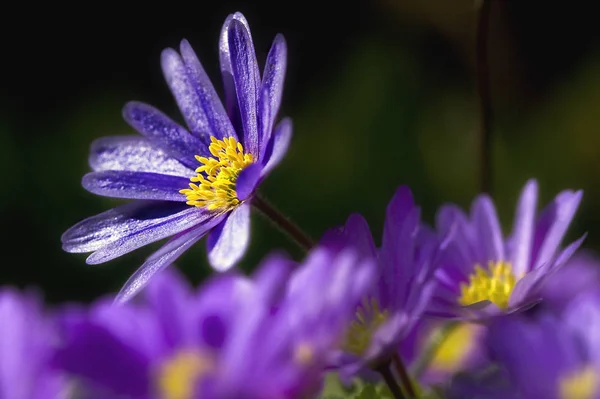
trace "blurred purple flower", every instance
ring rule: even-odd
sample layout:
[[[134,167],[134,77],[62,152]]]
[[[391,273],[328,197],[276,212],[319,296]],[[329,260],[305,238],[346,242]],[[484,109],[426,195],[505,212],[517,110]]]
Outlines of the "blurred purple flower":
[[[342,375],[346,378],[387,361],[397,352],[398,345],[419,319],[427,304],[435,287],[434,272],[434,258],[440,245],[433,231],[422,224],[420,220],[420,210],[415,204],[409,188],[401,185],[388,205],[381,248],[377,250],[367,222],[358,214],[351,215],[344,227],[327,232],[321,241],[323,245],[338,250],[349,247],[357,250],[364,259],[376,259],[378,266],[378,281],[374,284],[356,309],[356,317],[350,326],[341,352],[335,356],[335,365],[341,369]]]
[[[588,251],[581,251],[576,254],[561,268],[555,273],[549,277],[542,288],[542,298],[551,306],[561,307],[567,304],[576,296],[584,292],[595,290],[600,291],[600,260],[596,254]]]
[[[515,388],[521,393],[523,398],[556,399],[600,399],[600,291],[586,293],[575,298],[561,312],[549,311],[550,307],[544,307],[531,316],[521,314],[501,317],[492,322],[489,332],[489,342],[490,352],[493,359],[506,369]]]
[[[173,274],[165,272],[150,283],[141,301],[133,301],[121,306],[100,303],[84,314],[72,313],[65,323],[68,332],[66,348],[58,354],[57,361],[66,371],[81,378],[90,391],[102,397],[176,399],[199,397],[208,399],[233,398],[263,399],[278,398],[306,398],[320,389],[327,353],[340,340],[357,304],[374,278],[374,264],[359,260],[351,252],[335,253],[322,249],[315,249],[305,262],[294,270],[294,264],[282,256],[271,255],[250,279],[231,273],[215,276],[196,293],[186,286]]]
[[[59,341],[54,321],[42,313],[41,305],[34,296],[24,294],[9,288],[1,288],[0,293],[0,399],[37,399],[60,398],[65,396],[69,389],[65,379],[51,365],[52,356]]]
[[[558,194],[554,200],[536,217],[538,186],[536,180],[529,180],[525,186],[518,201],[512,234],[504,239],[492,199],[484,194],[474,200],[469,217],[455,205],[444,205],[437,214],[437,228],[440,234],[450,239],[441,256],[442,265],[436,273],[439,284],[429,310],[429,314],[443,317],[477,319],[501,313],[515,311],[529,305],[540,299],[540,288],[548,276],[566,263],[582,242],[585,236],[567,246],[564,250],[560,251],[560,244],[575,214],[581,200],[582,192],[566,190]]]
[[[79,253],[93,252],[87,259],[88,264],[103,263],[148,244],[171,236],[175,236],[147,260],[123,287],[118,300],[125,301],[139,291],[155,273],[168,265],[210,231],[207,242],[209,261],[215,269],[223,271],[235,264],[245,252],[250,236],[250,202],[257,186],[282,159],[290,142],[292,129],[290,119],[285,119],[274,127],[281,100],[286,66],[287,48],[283,36],[277,35],[269,52],[261,79],[248,23],[242,14],[236,13],[226,19],[220,38],[220,60],[225,89],[225,107],[221,102],[194,51],[186,40],[181,41],[180,54],[170,48],[163,51],[161,60],[164,75],[188,127],[184,128],[150,105],[136,102],[127,103],[123,112],[125,120],[143,136],[103,137],[93,143],[89,160],[93,172],[84,176],[82,182],[85,189],[99,195],[137,200],[79,222],[62,235],[63,250]]]

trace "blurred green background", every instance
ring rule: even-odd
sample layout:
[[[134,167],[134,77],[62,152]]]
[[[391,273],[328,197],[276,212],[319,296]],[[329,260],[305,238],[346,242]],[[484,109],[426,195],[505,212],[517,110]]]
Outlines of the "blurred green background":
[[[351,211],[363,214],[371,224],[375,237],[380,237],[386,205],[399,184],[410,184],[427,220],[432,223],[436,208],[448,200],[467,207],[478,191],[478,106],[475,96],[474,60],[475,2],[471,1],[396,0],[331,3],[314,0],[293,3],[270,1],[245,2],[225,1],[216,4],[171,2],[159,8],[121,5],[118,9],[105,6],[89,11],[74,11],[75,17],[52,10],[40,9],[22,24],[5,37],[2,90],[0,94],[0,176],[3,188],[0,211],[3,232],[0,283],[39,288],[50,302],[89,300],[117,290],[160,242],[102,265],[86,266],[85,255],[63,253],[59,237],[70,225],[122,202],[85,193],[79,182],[86,171],[90,141],[101,136],[135,133],[121,118],[121,107],[130,99],[150,103],[182,121],[160,72],[160,50],[176,46],[183,36],[190,41],[219,90],[221,82],[218,69],[218,34],[228,12],[243,11],[250,23],[261,64],[276,32],[286,35],[289,49],[289,64],[282,115],[293,117],[295,134],[287,158],[265,183],[262,191],[274,204],[317,239],[326,229],[343,223]],[[543,203],[565,188],[584,188],[583,205],[569,234],[572,238],[589,231],[586,247],[600,249],[600,199],[598,157],[600,153],[600,56],[597,25],[591,3],[576,7],[556,2],[494,1],[490,29],[491,80],[494,112],[493,193],[507,232],[510,227],[515,200],[526,178],[539,178]],[[250,271],[268,251],[280,247],[299,260],[303,254],[259,215],[254,215],[251,247],[240,267]],[[202,242],[179,259],[177,265],[196,283],[210,273]]]

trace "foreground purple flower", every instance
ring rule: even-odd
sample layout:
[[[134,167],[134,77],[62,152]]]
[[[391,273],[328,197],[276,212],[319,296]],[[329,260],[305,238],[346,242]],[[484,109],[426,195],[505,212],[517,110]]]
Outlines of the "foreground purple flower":
[[[164,272],[149,284],[141,303],[135,301],[119,306],[110,306],[109,302],[98,304],[85,314],[73,313],[67,320],[67,345],[57,358],[58,364],[71,374],[78,377],[88,391],[103,398],[212,399],[246,398],[250,399],[293,398],[306,398],[320,390],[327,352],[343,337],[344,330],[353,315],[354,308],[374,278],[374,264],[358,260],[351,252],[333,253],[322,248],[312,252],[304,263],[292,271],[296,264],[276,254],[266,260],[251,279],[231,273],[215,276],[196,293],[168,272]]]
[[[491,353],[495,361],[508,372],[511,382],[523,398],[556,399],[600,399],[600,291],[585,293],[573,299],[565,309],[559,312],[551,312],[548,306],[532,316],[512,315],[499,318],[492,323],[489,331],[489,344]]]
[[[43,399],[67,397],[68,387],[65,380],[57,371],[52,369],[51,364],[54,348],[58,343],[57,331],[52,320],[44,315],[40,305],[35,297],[22,294],[13,289],[2,288],[0,292],[0,399]]]
[[[88,264],[103,263],[148,244],[171,236],[175,236],[146,261],[124,286],[117,300],[125,301],[141,289],[154,274],[168,265],[210,231],[207,242],[209,261],[215,269],[223,271],[235,264],[245,252],[250,236],[250,202],[257,186],[282,159],[287,150],[291,135],[291,122],[287,118],[274,127],[281,100],[288,48],[282,35],[276,35],[267,59],[261,80],[248,23],[242,14],[236,13],[226,19],[220,38],[220,60],[225,89],[225,108],[187,40],[182,40],[179,54],[171,48],[162,52],[162,67],[164,75],[187,124],[187,130],[150,105],[134,102],[126,105],[123,112],[125,120],[143,136],[106,137],[93,142],[89,161],[94,172],[85,175],[82,182],[85,189],[99,195],[137,200],[79,222],[62,235],[63,250],[80,253],[93,252],[87,259]]]
[[[360,215],[351,215],[343,228],[330,231],[323,237],[322,244],[332,248],[352,248],[358,251],[364,259],[377,259],[378,267],[378,281],[372,287],[356,310],[356,317],[350,327],[341,353],[335,361],[345,375],[349,376],[372,367],[376,367],[389,360],[397,351],[398,345],[419,319],[427,304],[435,286],[434,276],[435,266],[434,258],[440,246],[435,234],[420,222],[420,210],[415,204],[409,188],[402,185],[388,205],[381,248],[377,250],[367,223]]]
[[[564,265],[583,241],[583,237],[560,251],[560,244],[573,218],[581,200],[582,192],[566,190],[558,194],[554,199],[540,214],[536,215],[538,188],[536,180],[530,180],[525,186],[518,201],[512,234],[504,239],[493,202],[487,195],[481,195],[472,203],[470,217],[457,207],[452,205],[443,206],[437,216],[437,228],[442,235],[451,237],[442,255],[442,264],[436,273],[440,285],[431,304],[430,313],[437,316],[475,319],[505,312],[509,312],[525,307],[540,298],[540,288],[547,277]]]

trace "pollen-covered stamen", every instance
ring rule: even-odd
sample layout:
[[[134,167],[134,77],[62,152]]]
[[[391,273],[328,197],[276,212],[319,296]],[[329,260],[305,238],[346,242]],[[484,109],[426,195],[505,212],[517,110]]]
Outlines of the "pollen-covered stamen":
[[[177,352],[173,357],[167,359],[159,368],[157,378],[158,397],[161,399],[191,399],[195,397],[195,391],[197,383],[212,370],[215,368],[211,357],[206,354],[196,350]]]
[[[592,366],[588,366],[574,373],[567,375],[559,380],[559,399],[595,399],[600,392],[600,372]]]
[[[469,283],[461,283],[461,295],[458,301],[461,305],[467,306],[482,301],[488,300],[495,304],[501,309],[505,309],[508,307],[510,296],[516,284],[517,279],[512,272],[512,267],[510,263],[501,261],[499,262],[489,262],[487,270],[478,265],[475,266],[475,272],[469,276]]]
[[[239,205],[240,201],[237,196],[236,187],[237,178],[242,170],[254,162],[253,154],[245,154],[242,144],[232,137],[225,138],[221,141],[211,136],[210,153],[215,157],[195,157],[202,165],[194,171],[198,174],[191,178],[190,188],[180,190],[181,193],[186,195],[188,205],[206,208],[210,210],[227,210]]]
[[[365,297],[362,303],[357,309],[355,318],[351,323],[346,333],[346,338],[343,347],[344,350],[357,355],[362,355],[368,348],[374,335],[377,331],[388,319],[388,311],[380,309],[380,305],[376,298],[371,298]]]

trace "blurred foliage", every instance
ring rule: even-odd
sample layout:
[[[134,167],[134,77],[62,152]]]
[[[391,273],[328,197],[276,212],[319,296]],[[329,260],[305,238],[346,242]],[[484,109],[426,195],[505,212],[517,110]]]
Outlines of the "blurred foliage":
[[[336,50],[335,57],[304,61],[310,54],[295,52],[295,40],[301,41],[301,30],[286,32],[290,48],[290,69],[282,114],[293,117],[294,136],[288,156],[261,188],[265,196],[317,239],[328,228],[344,223],[350,212],[361,212],[370,223],[375,237],[380,238],[387,203],[400,183],[410,185],[427,221],[433,222],[436,208],[449,200],[467,208],[478,191],[478,107],[474,94],[472,41],[473,1],[458,2],[452,12],[443,12],[439,2],[389,1],[372,4],[376,22],[358,33],[350,45]],[[132,85],[118,88],[94,86],[60,105],[48,104],[45,112],[27,116],[32,132],[23,132],[18,115],[0,109],[0,176],[6,190],[1,198],[2,225],[8,236],[0,283],[40,286],[50,301],[90,300],[116,290],[159,244],[144,248],[103,265],[87,266],[84,255],[64,253],[60,247],[60,236],[71,224],[123,202],[95,196],[82,190],[79,179],[88,171],[87,156],[91,140],[106,135],[134,134],[121,117],[121,105],[133,98],[152,103],[180,121],[165,83],[161,82],[159,62],[145,66],[156,80],[142,82],[132,78]],[[600,102],[600,55],[591,50],[555,82],[536,96],[527,82],[529,68],[521,64],[523,51],[507,20],[514,9],[495,12],[492,59],[495,118],[494,124],[493,193],[507,233],[512,220],[515,200],[525,180],[533,176],[540,180],[541,200],[547,203],[560,189],[585,189],[583,206],[570,233],[570,238],[589,232],[586,246],[599,250],[600,196],[600,169],[596,168],[600,143],[600,120],[595,112]],[[271,249],[281,249],[301,260],[302,253],[264,219],[255,215],[250,250],[240,266],[249,272]],[[177,264],[197,284],[210,273],[202,242],[180,258]],[[218,62],[212,48],[202,50],[203,60]],[[296,68],[314,65],[310,81]],[[207,65],[216,86],[220,86],[216,65]],[[262,27],[252,23],[254,32]]]

